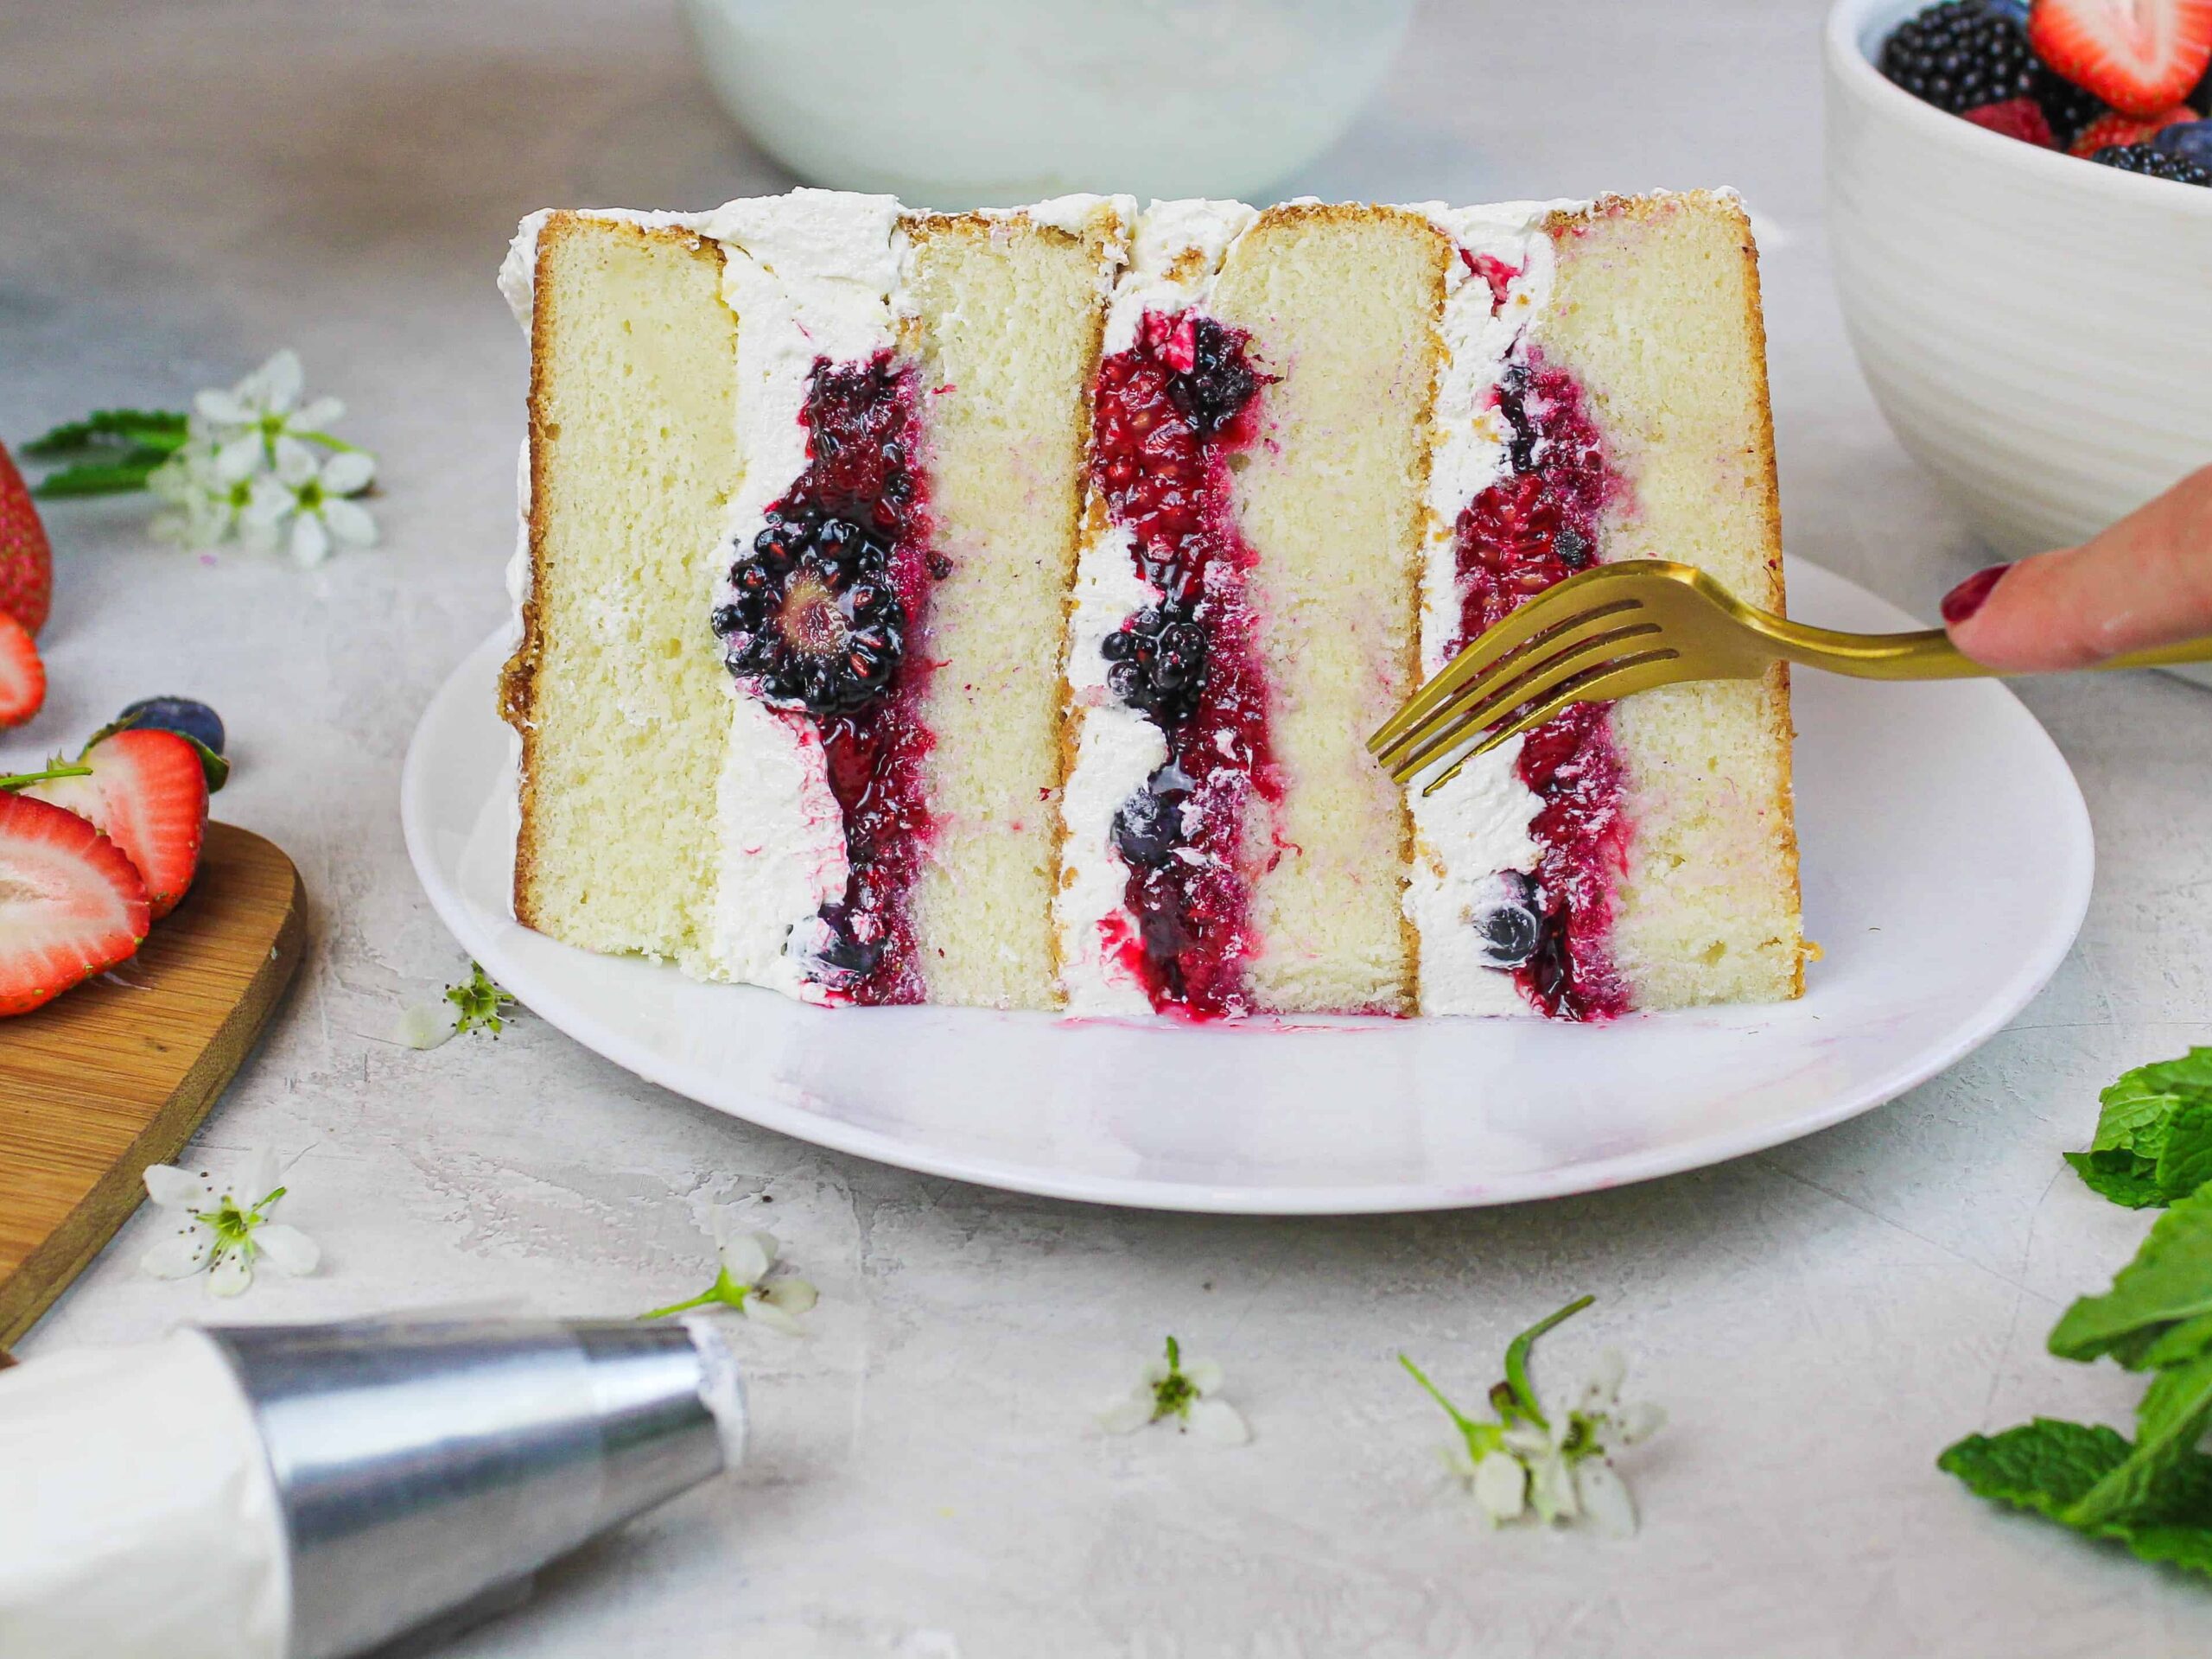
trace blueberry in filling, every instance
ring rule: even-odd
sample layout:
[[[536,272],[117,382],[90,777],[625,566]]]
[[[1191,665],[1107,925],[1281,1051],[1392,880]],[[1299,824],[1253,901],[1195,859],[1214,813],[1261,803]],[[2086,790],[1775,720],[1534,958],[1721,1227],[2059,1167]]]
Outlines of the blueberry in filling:
[[[1153,773],[1144,786],[1132,794],[1116,810],[1110,828],[1114,844],[1130,868],[1157,868],[1168,863],[1181,836],[1181,809],[1191,795],[1192,779],[1172,762]]]
[[[1469,918],[1478,937],[1480,957],[1485,966],[1508,971],[1525,965],[1537,954],[1545,930],[1539,894],[1534,880],[1520,871],[1508,870],[1493,876],[1477,901],[1470,906]]]

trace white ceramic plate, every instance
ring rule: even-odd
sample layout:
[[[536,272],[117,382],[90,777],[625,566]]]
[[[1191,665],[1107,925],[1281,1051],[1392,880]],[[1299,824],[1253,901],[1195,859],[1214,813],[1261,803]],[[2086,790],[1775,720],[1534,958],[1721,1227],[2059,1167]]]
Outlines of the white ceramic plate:
[[[464,946],[537,1014],[595,1051],[653,1082],[754,1123],[894,1165],[1027,1192],[1130,1205],[1219,1212],[1334,1213],[1483,1205],[1571,1193],[1696,1167],[1805,1135],[1886,1102],[1971,1052],[2032,998],[2066,954],[2085,914],[2094,862],[2088,814],[2068,766],[2023,705],[1994,682],[1885,687],[1804,672],[1796,680],[1798,799],[1808,930],[1826,949],[1797,1004],[1636,1016],[1601,1028],[1523,1020],[1254,1021],[1202,1027],[940,1008],[823,1010],[749,988],[697,984],[665,964],[587,954],[520,928],[507,913],[512,833],[499,791],[506,736],[493,711],[500,640],[493,639],[462,663],[426,709],[405,761],[401,804],[410,854],[435,907]],[[1791,565],[1793,612],[1830,626],[1885,631],[1916,626],[1897,609],[1816,567]]]

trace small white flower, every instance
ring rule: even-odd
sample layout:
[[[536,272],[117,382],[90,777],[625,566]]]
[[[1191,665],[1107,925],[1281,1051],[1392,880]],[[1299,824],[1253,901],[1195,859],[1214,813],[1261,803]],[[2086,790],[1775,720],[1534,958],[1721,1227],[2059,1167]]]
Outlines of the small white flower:
[[[1469,1477],[1474,1498],[1492,1525],[1517,1519],[1527,1508],[1529,1471],[1518,1458],[1503,1450],[1493,1450],[1471,1465]]]
[[[1147,1364],[1141,1382],[1098,1414],[1099,1426],[1110,1433],[1131,1433],[1154,1422],[1173,1418],[1179,1427],[1216,1445],[1237,1446],[1249,1442],[1252,1432],[1240,1411],[1217,1396],[1224,1380],[1221,1367],[1211,1359],[1183,1360],[1176,1338],[1166,1338],[1164,1357]]]
[[[320,397],[302,404],[302,370],[296,352],[283,348],[228,391],[209,389],[196,395],[193,412],[208,425],[216,469],[224,480],[234,482],[313,457],[302,439],[334,445],[326,429],[343,414],[343,404],[333,397]]]
[[[154,538],[198,550],[217,545],[236,531],[240,515],[251,498],[250,480],[226,479],[216,467],[213,447],[198,429],[202,424],[195,416],[189,422],[195,431],[187,442],[149,474],[146,486],[165,506],[152,519],[149,531]]]
[[[457,1034],[458,1026],[452,1008],[445,1003],[416,1002],[404,1005],[394,1024],[393,1040],[420,1051],[436,1048]]]
[[[1602,1531],[1619,1537],[1633,1534],[1637,1521],[1629,1491],[1609,1460],[1611,1452],[1646,1438],[1662,1424],[1664,1413],[1649,1405],[1621,1407],[1618,1400],[1626,1362],[1616,1349],[1605,1351],[1572,1410],[1546,1414],[1536,1399],[1526,1365],[1535,1338],[1589,1304],[1585,1297],[1518,1336],[1508,1351],[1505,1380],[1491,1392],[1498,1420],[1477,1420],[1465,1415],[1402,1354],[1402,1364],[1451,1417],[1462,1439],[1452,1460],[1491,1524],[1511,1521],[1531,1510],[1548,1524],[1587,1518]]]
[[[737,1205],[719,1206],[709,1219],[717,1253],[718,1274],[715,1283],[695,1298],[640,1315],[644,1319],[660,1318],[715,1302],[732,1308],[750,1319],[791,1336],[804,1334],[797,1317],[812,1308],[818,1300],[818,1290],[810,1281],[798,1276],[770,1277],[779,1255],[779,1244],[772,1233],[744,1229]]]
[[[249,1287],[257,1257],[294,1276],[313,1274],[321,1258],[316,1245],[296,1228],[267,1218],[285,1193],[275,1154],[264,1149],[239,1176],[220,1182],[209,1173],[158,1164],[146,1168],[143,1177],[149,1197],[175,1223],[175,1231],[151,1248],[142,1259],[142,1268],[157,1278],[174,1279],[207,1272],[211,1294],[235,1297]]]
[[[322,563],[335,541],[356,546],[372,545],[378,535],[375,522],[365,508],[348,498],[366,488],[375,475],[373,458],[358,449],[345,449],[320,462],[303,447],[296,445],[277,454],[274,471],[253,476],[238,524],[241,539],[251,550],[269,552],[283,541],[295,563],[310,567]]]

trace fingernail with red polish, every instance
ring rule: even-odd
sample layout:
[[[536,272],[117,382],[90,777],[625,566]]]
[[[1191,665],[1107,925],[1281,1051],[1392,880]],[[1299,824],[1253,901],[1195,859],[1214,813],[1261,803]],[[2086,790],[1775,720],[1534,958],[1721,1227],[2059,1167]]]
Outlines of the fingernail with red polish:
[[[1941,603],[1941,613],[1947,625],[1956,626],[1967,620],[1981,608],[2011,567],[2001,563],[1979,571],[1959,584],[1945,595]]]

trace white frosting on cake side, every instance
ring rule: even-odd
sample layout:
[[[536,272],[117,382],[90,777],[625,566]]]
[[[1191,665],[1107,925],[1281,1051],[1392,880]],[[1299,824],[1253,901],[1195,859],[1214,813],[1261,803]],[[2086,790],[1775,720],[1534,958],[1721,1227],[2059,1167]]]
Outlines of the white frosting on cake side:
[[[1140,980],[1117,958],[1114,938],[1133,926],[1124,903],[1128,869],[1111,842],[1114,813],[1167,758],[1166,738],[1156,725],[1109,691],[1102,642],[1130,616],[1161,597],[1136,571],[1128,531],[1104,521],[1103,506],[1093,493],[1086,520],[1105,527],[1086,539],[1078,554],[1065,671],[1078,732],[1065,794],[1062,884],[1053,908],[1068,1012],[1094,1016],[1149,1013],[1150,1001]],[[1136,223],[1132,262],[1116,285],[1106,319],[1103,349],[1108,354],[1129,347],[1146,310],[1177,311],[1205,304],[1229,250],[1257,217],[1257,211],[1240,202],[1194,200],[1154,201]]]
[[[802,189],[784,196],[735,200],[699,217],[698,228],[725,249],[724,294],[738,320],[737,448],[744,466],[721,545],[749,549],[770,507],[806,469],[806,431],[800,423],[814,362],[863,360],[894,344],[893,306],[900,260],[897,203],[892,197]],[[689,965],[704,976],[766,986],[796,996],[823,1000],[807,969],[823,933],[817,912],[843,896],[849,868],[842,817],[830,785],[819,735],[810,720],[775,711],[734,687],[730,739],[717,791],[718,875],[703,962]],[[713,602],[728,598],[725,575]]]
[[[1415,207],[1469,255],[1493,258],[1515,273],[1497,304],[1489,281],[1462,259],[1455,262],[1440,325],[1445,355],[1432,416],[1431,470],[1426,497],[1420,634],[1421,675],[1431,677],[1448,663],[1461,620],[1455,531],[1460,511],[1506,469],[1510,434],[1495,394],[1508,354],[1551,297],[1554,252],[1542,222],[1550,212],[1580,204],[1523,202],[1464,208],[1428,202]],[[1408,791],[1415,836],[1403,907],[1419,935],[1419,1007],[1422,1014],[1533,1014],[1509,972],[1485,965],[1473,918],[1503,870],[1533,871],[1541,852],[1528,827],[1541,803],[1516,775],[1520,739],[1471,759],[1452,783],[1432,796]]]

